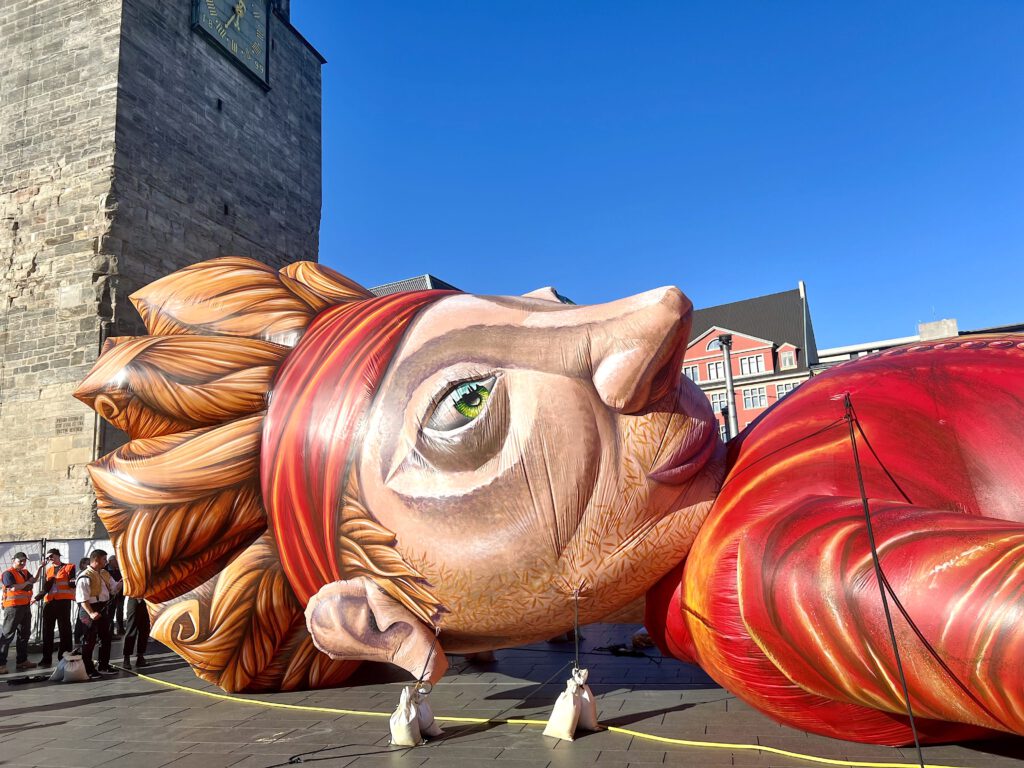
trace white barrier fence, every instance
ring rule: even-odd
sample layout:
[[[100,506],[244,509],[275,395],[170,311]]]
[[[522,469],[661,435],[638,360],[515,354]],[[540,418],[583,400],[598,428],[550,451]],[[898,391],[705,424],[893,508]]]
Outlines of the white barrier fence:
[[[57,548],[61,553],[62,560],[76,565],[94,549],[103,549],[109,554],[113,554],[113,548],[109,539],[64,539],[58,540],[41,539],[32,541],[0,541],[0,572],[13,566],[13,557],[16,552],[24,552],[28,558],[27,570],[36,578],[40,578],[44,553],[51,548]],[[42,619],[42,603],[38,602],[32,605],[32,628],[31,643],[41,643]]]

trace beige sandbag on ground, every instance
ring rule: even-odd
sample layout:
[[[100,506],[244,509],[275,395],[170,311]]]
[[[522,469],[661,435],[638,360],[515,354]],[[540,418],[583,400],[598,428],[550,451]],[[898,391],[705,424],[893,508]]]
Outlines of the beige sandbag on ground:
[[[566,690],[560,693],[544,731],[544,735],[553,737],[568,741],[574,741],[574,733],[580,716],[581,704],[580,686],[575,677],[570,677],[566,685]]]
[[[423,683],[418,686],[415,693],[415,697],[417,710],[419,727],[421,735],[426,738],[435,738],[443,735],[443,731],[436,721],[431,708],[428,697],[431,689],[430,683]]]
[[[598,719],[596,701],[593,693],[587,682],[588,670],[576,668],[573,672],[573,679],[577,682],[580,692],[580,712],[578,722],[578,728],[589,731],[596,731],[600,729]]]
[[[84,662],[80,654],[75,654],[69,651],[64,654],[49,679],[54,682],[83,682],[88,680],[88,674],[85,669]]]
[[[422,743],[422,736],[420,730],[415,691],[415,686],[406,686],[402,690],[398,706],[390,718],[391,744],[397,746],[416,746]]]

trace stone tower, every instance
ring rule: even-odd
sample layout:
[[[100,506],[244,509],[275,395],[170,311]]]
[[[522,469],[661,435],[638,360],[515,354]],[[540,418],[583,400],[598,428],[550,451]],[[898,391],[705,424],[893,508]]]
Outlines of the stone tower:
[[[225,254],[250,255],[274,266],[317,257],[321,198],[321,57],[289,23],[287,2],[272,0],[8,0],[0,8],[0,226],[0,540],[102,536],[84,465],[124,440],[70,395],[94,362],[105,337],[138,333],[142,327],[127,298],[134,289],[187,264]]]

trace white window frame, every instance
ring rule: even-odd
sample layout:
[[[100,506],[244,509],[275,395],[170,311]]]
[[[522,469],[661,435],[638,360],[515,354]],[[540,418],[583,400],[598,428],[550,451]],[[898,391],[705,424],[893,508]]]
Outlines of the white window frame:
[[[724,366],[724,361],[713,361],[707,363],[708,377],[708,381],[719,381],[725,379]],[[719,375],[716,376],[712,371],[717,371]]]
[[[700,381],[700,367],[698,363],[694,365],[685,365],[682,369],[683,375],[692,381],[699,383]]]
[[[799,384],[799,382],[786,382],[788,383],[777,384],[775,385],[776,389],[776,399],[780,400],[794,390]]]
[[[706,346],[706,351],[712,352],[713,351],[717,351],[721,349],[721,344],[720,340],[716,337],[711,339]]]
[[[720,437],[723,442],[727,442],[729,438],[728,435],[728,426],[725,422],[719,425],[719,433]]]
[[[784,350],[779,353],[780,369],[784,370],[795,369],[797,366],[795,350]],[[789,357],[789,363],[786,362],[787,356]]]
[[[740,358],[740,375],[750,375],[764,372],[764,358],[760,353],[755,355],[745,356]]]
[[[710,394],[710,399],[712,406],[713,412],[721,412],[723,408],[729,406],[727,392],[715,392]]]
[[[743,405],[745,410],[754,410],[767,407],[767,394],[766,387],[762,385],[753,387],[742,388]]]

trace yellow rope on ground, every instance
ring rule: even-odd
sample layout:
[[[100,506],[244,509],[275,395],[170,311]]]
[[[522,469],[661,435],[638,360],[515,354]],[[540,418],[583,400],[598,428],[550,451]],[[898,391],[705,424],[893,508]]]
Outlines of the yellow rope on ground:
[[[648,740],[681,746],[731,750],[736,751],[759,751],[821,764],[859,768],[920,768],[917,763],[878,762],[835,759],[804,754],[762,745],[711,742],[671,738],[613,726],[604,726],[605,730]],[[202,690],[160,679],[125,669],[137,677],[152,683],[212,698],[238,703],[283,709],[345,715],[389,718],[391,713],[333,708],[273,702]],[[442,722],[477,724],[546,725],[547,720],[525,719],[495,719],[451,716],[435,716],[435,720]],[[955,766],[925,764],[925,768],[959,768]]]

